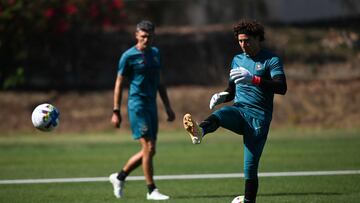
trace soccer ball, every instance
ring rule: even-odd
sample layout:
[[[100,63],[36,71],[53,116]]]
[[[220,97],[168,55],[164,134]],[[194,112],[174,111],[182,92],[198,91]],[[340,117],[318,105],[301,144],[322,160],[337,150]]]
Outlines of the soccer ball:
[[[234,198],[231,203],[244,203],[244,196],[238,196]]]
[[[42,131],[51,131],[57,127],[58,127],[59,123],[59,114],[60,114],[56,107],[50,104],[46,103],[38,105],[33,111],[32,114],[32,122],[35,128],[36,128]]]

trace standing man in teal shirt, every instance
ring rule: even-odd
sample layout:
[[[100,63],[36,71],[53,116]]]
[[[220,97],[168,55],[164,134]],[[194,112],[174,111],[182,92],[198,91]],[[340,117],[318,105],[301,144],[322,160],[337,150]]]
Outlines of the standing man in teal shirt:
[[[242,202],[251,203],[255,203],[258,187],[258,168],[259,162],[267,137],[272,116],[274,94],[285,94],[287,90],[286,79],[282,63],[279,57],[261,47],[261,42],[264,41],[264,27],[256,21],[242,20],[238,25],[234,26],[234,34],[243,52],[235,56],[232,61],[229,82],[226,90],[213,95],[210,101],[210,109],[213,109],[216,105],[234,100],[233,106],[225,106],[214,112],[207,118],[198,125],[192,118],[191,114],[186,114],[183,119],[184,128],[189,134],[192,140],[193,144],[200,144],[203,136],[214,131],[220,127],[225,128],[243,136],[244,148],[244,164],[245,186],[245,194],[240,198]]]
[[[115,197],[119,198],[123,197],[123,191],[126,177],[135,169],[141,165],[143,170],[144,175],[148,190],[146,197],[149,200],[164,200],[169,199],[169,196],[160,193],[155,184],[153,177],[153,156],[155,155],[158,126],[158,120],[156,98],[158,92],[164,104],[168,117],[168,121],[173,121],[176,117],[170,105],[165,86],[161,81],[161,60],[158,48],[151,46],[153,40],[155,28],[153,24],[149,21],[142,21],[137,24],[135,35],[137,41],[136,45],[124,52],[121,57],[119,63],[117,76],[114,91],[114,99],[113,114],[111,120],[115,127],[120,127],[121,121],[121,108],[122,92],[125,78],[130,83],[128,98],[128,113],[132,131],[132,135],[135,140],[139,140],[141,146],[141,150],[132,156],[118,173],[114,173],[110,175],[109,179],[113,186]]]

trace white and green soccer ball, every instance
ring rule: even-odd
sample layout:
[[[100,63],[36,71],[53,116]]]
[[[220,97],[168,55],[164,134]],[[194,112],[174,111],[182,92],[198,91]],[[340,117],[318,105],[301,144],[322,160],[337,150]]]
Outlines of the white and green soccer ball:
[[[238,196],[234,198],[231,203],[244,203],[244,196]]]
[[[32,122],[35,128],[39,129],[39,130],[48,132],[53,130],[59,126],[59,116],[60,114],[56,107],[50,104],[46,103],[38,105],[33,111],[32,114]]]

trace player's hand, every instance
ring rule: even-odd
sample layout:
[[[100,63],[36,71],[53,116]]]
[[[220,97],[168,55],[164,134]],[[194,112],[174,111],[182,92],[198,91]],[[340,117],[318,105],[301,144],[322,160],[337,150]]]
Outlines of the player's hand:
[[[176,116],[175,115],[174,111],[170,108],[168,108],[166,109],[167,117],[168,115],[167,121],[170,122],[174,121]]]
[[[252,84],[253,82],[253,75],[246,69],[242,67],[238,67],[240,68],[231,69],[230,73],[230,77],[235,83],[236,84],[241,84],[239,83],[246,84]]]
[[[214,94],[211,99],[210,101],[209,108],[212,109],[217,105],[223,103],[225,100],[227,96],[228,94],[229,96],[229,92],[220,92],[215,94]]]
[[[113,127],[120,128],[120,125],[122,120],[120,112],[113,112],[111,120],[111,123],[115,126]]]

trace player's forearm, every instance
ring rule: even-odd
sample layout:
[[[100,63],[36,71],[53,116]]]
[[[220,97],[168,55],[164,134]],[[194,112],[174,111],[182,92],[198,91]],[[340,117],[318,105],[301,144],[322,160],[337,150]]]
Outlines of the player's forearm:
[[[224,102],[228,102],[233,100],[235,97],[235,83],[233,81],[229,81],[228,86],[224,91],[224,92],[228,92],[230,94],[225,98]]]
[[[262,88],[272,91],[277,94],[285,95],[285,94],[287,90],[287,86],[286,79],[284,75],[278,75],[273,78],[274,79],[269,80],[261,78],[260,77],[260,81],[259,86]]]
[[[118,76],[116,80],[114,89],[113,108],[115,110],[120,110],[122,98],[122,77],[120,76]]]
[[[170,103],[166,89],[166,88],[164,84],[159,84],[158,89],[160,97],[166,109],[170,108]]]

